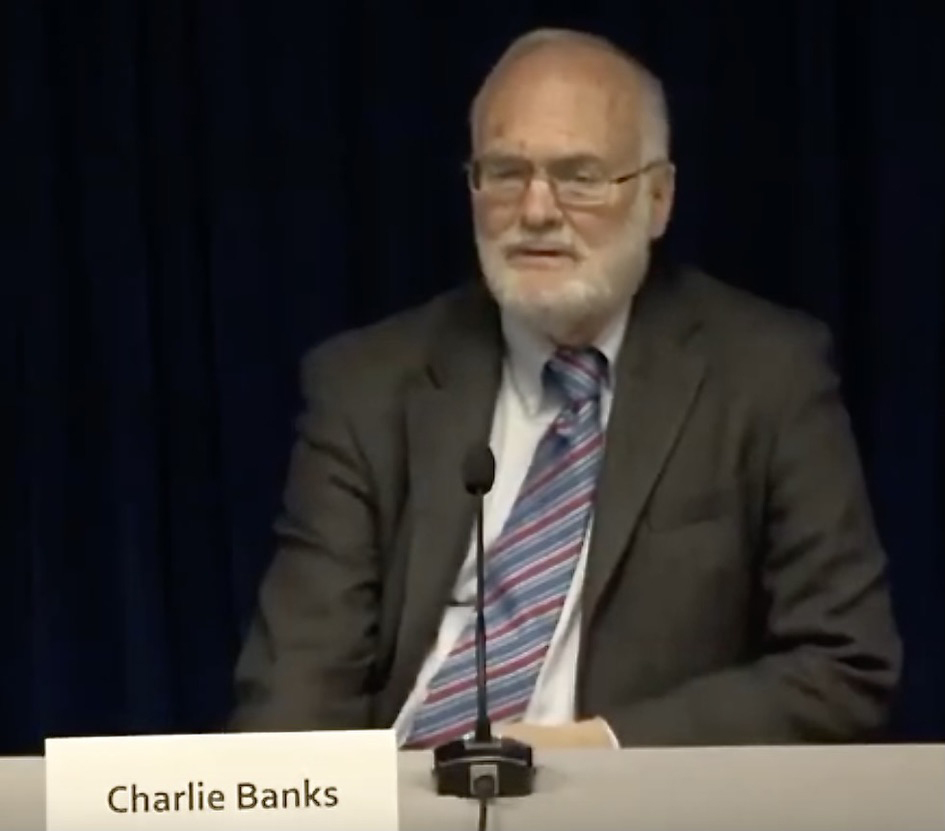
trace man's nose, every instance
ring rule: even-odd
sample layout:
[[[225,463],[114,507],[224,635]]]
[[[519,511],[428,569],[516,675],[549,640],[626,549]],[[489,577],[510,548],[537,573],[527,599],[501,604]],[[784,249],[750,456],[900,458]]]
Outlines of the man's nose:
[[[555,196],[552,184],[546,179],[535,177],[531,181],[524,194],[521,213],[521,221],[524,226],[531,229],[539,229],[557,225],[562,222],[563,216]]]

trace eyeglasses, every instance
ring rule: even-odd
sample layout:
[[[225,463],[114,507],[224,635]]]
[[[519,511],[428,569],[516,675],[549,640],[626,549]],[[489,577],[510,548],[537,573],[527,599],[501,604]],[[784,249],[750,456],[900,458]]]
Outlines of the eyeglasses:
[[[608,202],[614,186],[628,182],[665,163],[665,160],[655,160],[633,171],[615,176],[608,174],[599,160],[580,157],[555,159],[540,167],[528,159],[517,157],[488,157],[473,160],[465,166],[472,189],[487,198],[503,202],[521,201],[540,169],[551,186],[559,204],[567,206],[584,206],[599,205]]]

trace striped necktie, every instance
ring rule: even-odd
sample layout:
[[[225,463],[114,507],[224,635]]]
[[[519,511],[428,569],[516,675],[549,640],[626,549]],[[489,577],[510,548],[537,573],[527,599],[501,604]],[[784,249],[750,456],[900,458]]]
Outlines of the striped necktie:
[[[493,722],[517,720],[524,715],[568,593],[588,525],[603,448],[600,395],[607,359],[596,349],[557,351],[545,366],[544,384],[558,388],[566,403],[540,441],[502,533],[486,553],[485,610],[489,712]],[[431,747],[471,732],[476,718],[475,615],[471,615],[465,630],[432,679],[423,702],[416,712],[406,744],[412,747]]]

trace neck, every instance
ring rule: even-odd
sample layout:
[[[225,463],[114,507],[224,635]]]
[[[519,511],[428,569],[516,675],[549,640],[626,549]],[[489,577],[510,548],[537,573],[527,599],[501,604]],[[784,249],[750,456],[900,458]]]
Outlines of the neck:
[[[581,321],[566,331],[554,333],[551,338],[556,346],[570,348],[581,348],[589,346],[597,340],[610,321],[613,316],[600,316],[587,319]]]

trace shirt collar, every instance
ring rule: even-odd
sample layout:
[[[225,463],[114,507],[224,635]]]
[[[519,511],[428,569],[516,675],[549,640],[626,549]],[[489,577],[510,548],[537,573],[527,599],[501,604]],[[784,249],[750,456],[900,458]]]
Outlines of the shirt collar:
[[[555,346],[548,338],[537,332],[518,317],[502,311],[502,328],[507,347],[507,359],[512,385],[530,416],[537,414],[545,401],[545,391],[542,376],[545,365],[554,353]],[[593,343],[607,359],[607,375],[605,379],[605,387],[612,390],[613,370],[623,339],[629,316],[629,304],[625,304],[611,319]]]

